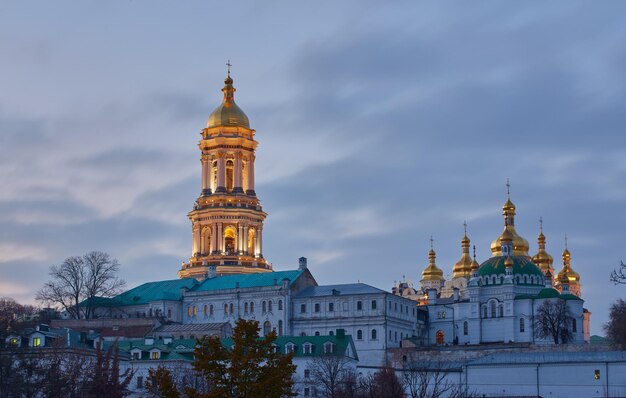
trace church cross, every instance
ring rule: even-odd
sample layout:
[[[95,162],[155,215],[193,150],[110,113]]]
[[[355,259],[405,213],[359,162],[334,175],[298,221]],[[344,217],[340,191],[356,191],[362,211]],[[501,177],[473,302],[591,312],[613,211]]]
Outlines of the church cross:
[[[430,237],[430,244],[432,250],[433,248],[433,244],[434,240],[432,234]]]
[[[229,77],[230,75],[230,70],[232,65],[231,64],[229,59],[226,64],[227,68],[227,73]]]
[[[510,185],[509,178],[507,178],[506,186],[507,188],[507,196],[510,197]]]

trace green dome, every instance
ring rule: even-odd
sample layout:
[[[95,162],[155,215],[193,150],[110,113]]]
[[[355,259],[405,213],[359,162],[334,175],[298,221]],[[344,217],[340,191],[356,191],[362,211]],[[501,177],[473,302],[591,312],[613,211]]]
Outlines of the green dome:
[[[513,277],[515,280],[517,275],[522,277],[525,275],[530,276],[535,275],[535,285],[545,285],[545,278],[543,273],[527,256],[511,256],[511,260],[513,261]],[[481,264],[478,273],[478,277],[485,277],[495,275],[504,275],[506,272],[505,262],[508,257],[500,256],[496,256],[490,258]],[[530,279],[525,282],[521,279],[518,283],[525,284],[531,284]]]

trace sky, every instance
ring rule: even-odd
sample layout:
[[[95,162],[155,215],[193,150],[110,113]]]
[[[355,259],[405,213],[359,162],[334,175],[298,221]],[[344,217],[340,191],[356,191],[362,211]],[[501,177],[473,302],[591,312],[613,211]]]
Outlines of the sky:
[[[533,1],[521,2],[484,1],[380,2],[373,1],[239,2],[114,1],[17,1],[0,3],[0,295],[31,303],[52,265],[93,250],[106,251],[121,262],[121,275],[130,287],[152,280],[171,279],[191,253],[191,226],[187,216],[200,191],[199,134],[212,110],[220,104],[227,59],[231,62],[237,101],[257,132],[256,191],[268,215],[264,229],[264,255],[277,270],[294,269],[300,256],[308,257],[310,269],[319,284],[363,282],[387,290],[404,277],[418,285],[433,235],[438,265],[448,276],[460,256],[464,222],[480,263],[490,257],[489,243],[502,232],[507,177],[511,183],[511,198],[517,207],[516,227],[535,253],[540,216],[555,268],[559,271],[566,233],[574,270],[580,273],[585,306],[592,314],[591,334],[602,334],[611,302],[626,295],[626,286],[614,286],[608,276],[625,258],[626,197],[626,2]]]

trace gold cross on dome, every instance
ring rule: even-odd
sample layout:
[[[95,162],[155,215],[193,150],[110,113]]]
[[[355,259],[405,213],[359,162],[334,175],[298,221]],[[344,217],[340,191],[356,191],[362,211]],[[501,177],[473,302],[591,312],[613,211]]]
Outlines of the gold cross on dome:
[[[507,178],[506,186],[507,188],[507,196],[510,197],[510,185],[511,187],[509,180],[509,178]]]
[[[432,250],[433,248],[433,244],[434,240],[432,234],[430,237],[430,244]]]
[[[231,64],[229,59],[226,64],[227,68],[227,72],[228,76],[230,76]]]
[[[540,232],[542,232],[543,220],[541,216],[540,216],[539,220],[540,224]]]
[[[464,232],[466,236],[467,234],[467,223],[465,220],[463,224],[464,228]]]

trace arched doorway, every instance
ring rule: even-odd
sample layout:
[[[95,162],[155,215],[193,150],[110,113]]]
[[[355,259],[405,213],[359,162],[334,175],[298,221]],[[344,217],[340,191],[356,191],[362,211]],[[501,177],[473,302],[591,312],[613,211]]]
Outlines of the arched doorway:
[[[224,249],[227,255],[228,254],[234,254],[236,249],[236,234],[235,229],[231,226],[230,226],[225,229],[224,234],[225,245]]]
[[[442,330],[438,330],[436,333],[436,344],[441,345],[445,344],[444,343],[444,333]]]

